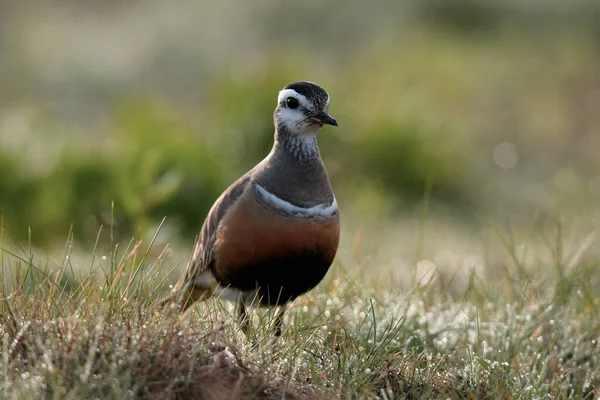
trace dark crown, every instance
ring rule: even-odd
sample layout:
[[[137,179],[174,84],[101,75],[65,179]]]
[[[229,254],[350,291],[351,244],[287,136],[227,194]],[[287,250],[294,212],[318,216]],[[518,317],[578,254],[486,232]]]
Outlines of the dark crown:
[[[329,97],[328,93],[320,86],[312,82],[306,81],[296,81],[298,82],[293,82],[284,87],[284,89],[291,89],[304,96],[313,104],[318,107],[323,107],[326,103]]]

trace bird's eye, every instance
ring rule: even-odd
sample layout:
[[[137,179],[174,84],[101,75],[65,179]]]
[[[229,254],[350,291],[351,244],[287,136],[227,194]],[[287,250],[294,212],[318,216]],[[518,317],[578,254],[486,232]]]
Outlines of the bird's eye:
[[[299,105],[299,103],[297,99],[293,97],[288,97],[286,100],[287,107],[291,109],[296,109]]]

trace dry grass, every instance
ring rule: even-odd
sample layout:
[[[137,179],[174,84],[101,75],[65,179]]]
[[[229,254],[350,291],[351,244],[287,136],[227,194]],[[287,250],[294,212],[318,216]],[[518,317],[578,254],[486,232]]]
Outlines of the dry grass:
[[[521,262],[507,239],[502,240],[510,263],[486,265],[496,271],[492,280],[480,279],[474,272],[461,294],[449,289],[453,278],[438,274],[432,280],[406,291],[392,280],[372,286],[363,279],[365,272],[351,271],[338,264],[319,288],[295,302],[286,317],[284,335],[276,341],[271,336],[272,312],[253,312],[254,326],[248,339],[241,333],[232,316],[232,305],[215,300],[204,303],[183,319],[170,310],[157,308],[157,301],[167,288],[165,251],[159,251],[151,258],[150,247],[138,242],[121,251],[116,245],[104,270],[95,258],[89,271],[82,275],[70,262],[70,245],[55,269],[35,259],[28,249],[3,250],[3,299],[0,305],[1,352],[0,361],[0,397],[15,399],[23,398],[264,399],[360,398],[397,399],[494,399],[533,398],[596,399],[600,393],[600,357],[597,349],[600,329],[598,263],[584,255],[589,238],[572,257],[562,257],[560,249],[554,253],[565,262],[554,265]]]

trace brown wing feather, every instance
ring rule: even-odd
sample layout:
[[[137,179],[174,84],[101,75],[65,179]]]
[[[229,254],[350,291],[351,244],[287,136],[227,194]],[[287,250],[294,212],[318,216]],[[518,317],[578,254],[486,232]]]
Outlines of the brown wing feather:
[[[175,295],[179,295],[196,297],[193,292],[195,279],[200,272],[209,269],[214,260],[213,254],[217,230],[221,222],[229,210],[238,200],[246,189],[250,180],[249,174],[246,174],[228,187],[216,201],[211,208],[204,222],[195,244],[192,256],[186,268],[186,272],[180,280],[173,291]]]

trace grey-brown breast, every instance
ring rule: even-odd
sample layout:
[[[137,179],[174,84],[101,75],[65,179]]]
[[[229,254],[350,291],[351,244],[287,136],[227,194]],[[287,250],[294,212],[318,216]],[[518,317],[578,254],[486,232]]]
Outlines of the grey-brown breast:
[[[257,166],[253,175],[253,181],[258,183],[280,198],[301,207],[309,207],[319,204],[331,203],[335,197],[326,171],[320,156],[315,157],[308,162],[300,162],[287,152],[277,150]]]

